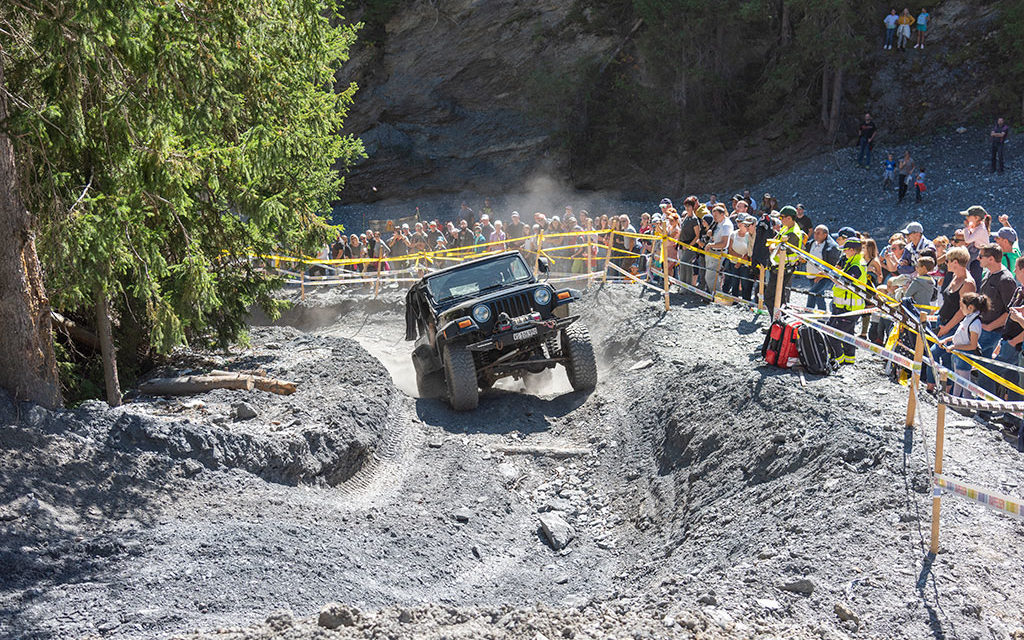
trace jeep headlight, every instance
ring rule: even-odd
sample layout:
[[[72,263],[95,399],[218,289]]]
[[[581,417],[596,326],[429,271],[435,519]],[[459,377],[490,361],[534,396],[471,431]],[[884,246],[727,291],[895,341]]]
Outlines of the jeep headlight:
[[[480,324],[486,323],[491,318],[491,309],[485,304],[479,304],[473,308],[472,313],[473,318]]]
[[[533,297],[537,305],[544,306],[548,305],[551,300],[551,292],[547,287],[542,287],[534,290]]]

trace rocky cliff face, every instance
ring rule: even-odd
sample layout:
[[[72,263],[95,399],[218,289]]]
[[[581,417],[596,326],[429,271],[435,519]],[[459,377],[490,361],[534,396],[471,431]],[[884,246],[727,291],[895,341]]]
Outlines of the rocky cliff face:
[[[531,174],[563,174],[567,156],[552,138],[558,127],[545,113],[546,92],[573,84],[580,72],[579,62],[607,57],[617,44],[613,37],[584,32],[570,15],[572,3],[559,1],[525,2],[518,0],[418,0],[389,20],[381,43],[358,46],[340,80],[360,84],[357,102],[347,126],[363,140],[370,158],[350,173],[344,197],[349,201],[475,189],[499,191],[513,188]]]
[[[882,51],[884,9],[864,7],[857,30],[864,32],[861,61],[845,72],[837,137],[827,140],[816,117],[821,71],[808,65],[799,94],[758,98],[766,104],[779,104],[758,117],[723,114],[697,145],[691,132],[707,125],[677,117],[661,118],[653,96],[669,92],[651,78],[663,72],[638,43],[655,24],[640,24],[628,8],[616,18],[609,3],[589,9],[582,2],[506,0],[415,0],[396,3],[395,13],[374,34],[365,31],[338,80],[357,82],[360,88],[346,128],[364,141],[369,157],[349,173],[344,202],[366,202],[468,192],[494,195],[521,190],[531,179],[542,176],[575,188],[638,193],[704,191],[725,183],[749,182],[784,169],[811,153],[854,143],[859,118],[868,109],[873,113],[886,149],[944,126],[989,122],[998,111],[1014,116],[1021,91],[1005,89],[997,46],[1003,0],[948,0],[933,10],[926,50]],[[743,96],[754,96],[771,46],[770,38],[733,61],[722,77]],[[783,117],[785,111],[797,108],[807,113],[799,127]],[[672,137],[689,126],[690,146]],[[359,21],[361,8],[347,16]],[[592,144],[613,137],[614,144]],[[615,105],[600,96],[616,96]]]

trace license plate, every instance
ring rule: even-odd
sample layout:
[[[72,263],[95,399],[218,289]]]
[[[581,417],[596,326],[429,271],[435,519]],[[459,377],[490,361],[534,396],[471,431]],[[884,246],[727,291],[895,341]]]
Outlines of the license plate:
[[[522,340],[536,336],[538,334],[538,330],[535,328],[531,328],[513,334],[513,338],[515,341]]]

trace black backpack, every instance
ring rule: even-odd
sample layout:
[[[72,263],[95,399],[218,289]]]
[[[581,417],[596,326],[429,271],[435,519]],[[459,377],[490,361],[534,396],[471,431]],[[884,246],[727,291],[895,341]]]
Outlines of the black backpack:
[[[799,333],[798,346],[801,363],[807,372],[816,375],[827,375],[838,370],[838,354],[834,342],[812,327],[807,326]]]
[[[771,238],[775,236],[772,226],[770,215],[766,214],[759,219],[755,229],[754,245],[752,249],[751,261],[753,266],[767,266],[769,263],[770,250],[766,242]]]

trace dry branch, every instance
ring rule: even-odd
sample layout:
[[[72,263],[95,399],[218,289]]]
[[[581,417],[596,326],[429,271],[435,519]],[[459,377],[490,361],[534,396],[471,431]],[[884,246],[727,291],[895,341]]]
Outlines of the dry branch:
[[[282,395],[289,395],[293,393],[297,390],[297,383],[290,381],[273,378],[266,376],[264,371],[260,370],[251,372],[240,372],[253,378],[255,388],[262,391]],[[238,375],[238,373],[219,370],[212,370],[209,375],[214,376],[229,376]]]
[[[493,449],[494,451],[503,453],[509,455],[526,455],[543,456],[555,458],[565,458],[589,455],[591,451],[585,448],[556,447],[534,446],[500,446]]]
[[[235,374],[227,376],[190,376],[171,378],[156,378],[143,383],[139,388],[140,392],[150,395],[187,395],[201,393],[220,388],[252,390],[255,385],[253,376]]]

